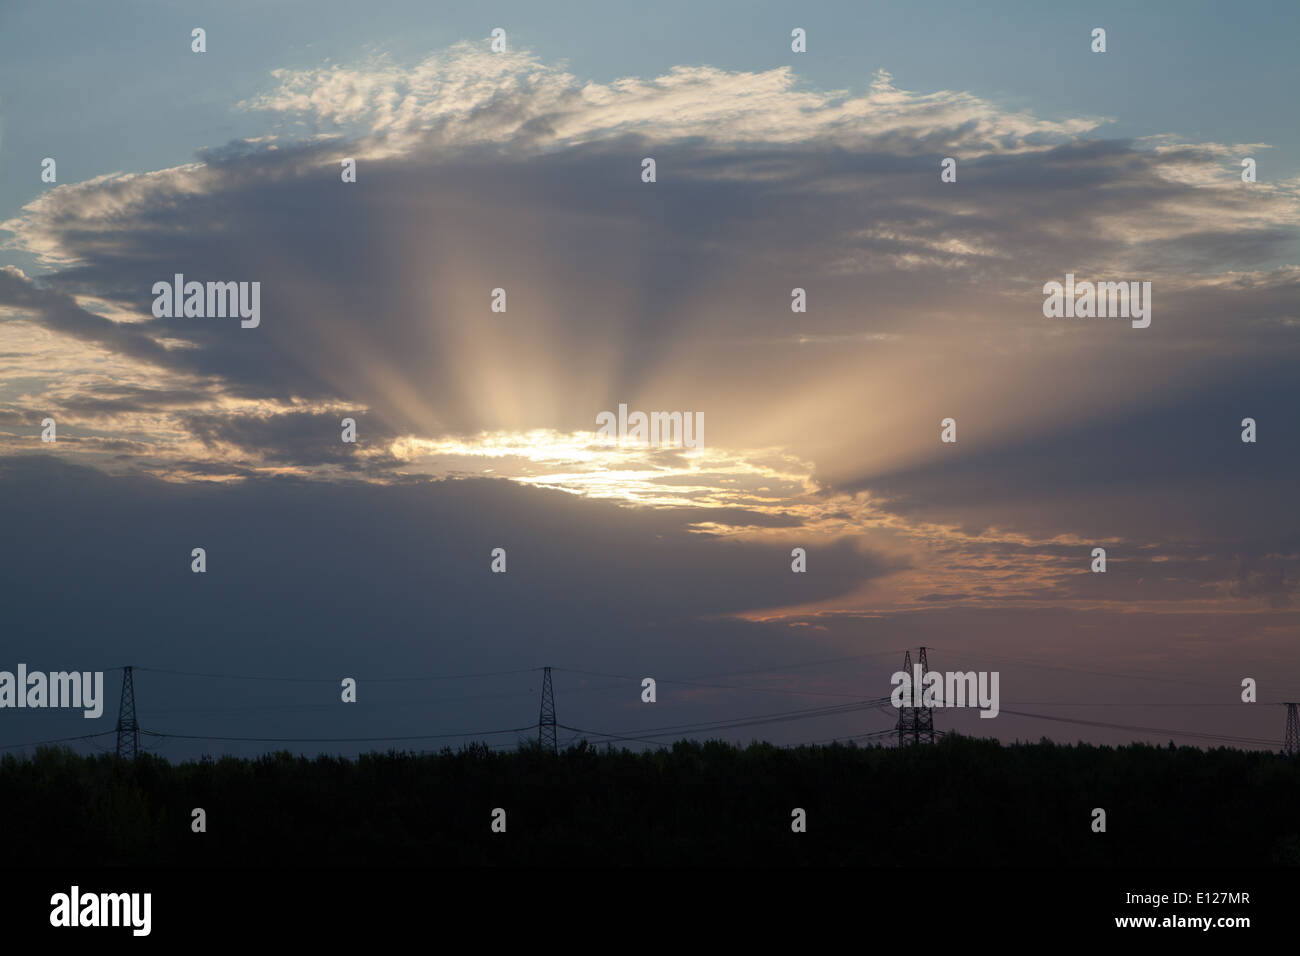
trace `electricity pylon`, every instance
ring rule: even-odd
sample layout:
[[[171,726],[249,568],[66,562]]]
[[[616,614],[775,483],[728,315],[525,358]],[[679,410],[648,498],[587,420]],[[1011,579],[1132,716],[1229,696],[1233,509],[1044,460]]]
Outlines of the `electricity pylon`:
[[[125,665],[123,673],[123,680],[116,733],[116,754],[119,759],[125,757],[131,761],[135,762],[139,748],[139,728],[137,720],[133,684],[133,668]]]
[[[909,743],[934,743],[933,708],[920,706],[903,706],[900,710],[897,726],[899,747]],[[922,701],[922,682],[928,670],[926,649],[923,645],[919,650],[919,669],[921,680],[917,680],[911,663],[910,650],[905,653],[904,670],[911,686],[912,704],[917,705]]]
[[[558,754],[555,705],[552,684],[551,667],[547,666],[544,670],[544,675],[539,723],[539,746],[543,749],[550,749],[553,754]]]

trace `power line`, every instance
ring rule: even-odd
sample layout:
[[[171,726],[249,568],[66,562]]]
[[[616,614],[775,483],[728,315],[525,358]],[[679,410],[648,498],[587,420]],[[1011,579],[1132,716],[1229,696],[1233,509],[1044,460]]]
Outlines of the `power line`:
[[[799,662],[768,667],[701,675],[689,679],[659,678],[660,683],[693,683],[702,679],[763,674],[829,664],[860,660],[896,654],[900,651],[887,650],[820,660]],[[641,680],[642,678],[625,675],[595,672],[573,668],[555,667],[553,670],[627,680]],[[744,687],[727,687],[724,689],[763,690],[759,688]],[[788,693],[802,693],[795,690]],[[835,695],[839,696],[859,696],[857,695]],[[719,685],[699,685],[703,686],[721,686]]]
[[[651,738],[681,733],[702,733],[797,720],[839,715],[857,712],[879,706],[890,698],[885,697],[847,704],[833,705],[826,707],[704,722],[643,729],[629,732],[611,733],[598,732],[566,725],[559,725],[562,729],[612,740],[636,740],[655,743]]]
[[[805,691],[782,688],[766,688],[747,686],[710,684],[694,680],[670,678],[655,678],[657,684],[675,684],[716,689],[739,690],[758,693],[769,693],[803,697],[818,696],[859,699],[860,694],[822,691]],[[555,670],[570,673],[638,682],[644,678],[567,668],[555,668]]]
[[[706,683],[696,679],[659,678],[664,683],[764,693],[782,693],[800,696],[854,697],[852,702],[751,716],[692,722],[620,733],[605,733],[556,724],[572,734],[566,741],[566,747],[583,734],[610,741],[626,741],[662,746],[662,736],[703,734],[775,723],[844,715],[877,708],[889,714],[890,696],[861,700],[858,695]],[[161,739],[196,740],[262,743],[370,743],[478,737],[528,732],[536,725],[508,729],[414,735],[364,737],[273,737],[205,735],[138,730],[139,734]],[[1061,723],[1240,744],[1271,746],[1275,743],[1269,739],[1214,733],[1204,733],[1062,717],[1002,708],[1000,713]],[[143,667],[135,670],[195,678],[334,684],[338,678],[297,677],[286,675],[223,674]],[[1026,666],[1111,677],[1217,686],[1221,685],[1156,675],[1108,672],[1046,664],[998,655],[981,655],[994,660],[1006,660]],[[362,679],[375,683],[418,682],[485,678],[536,673],[545,669],[537,667],[488,672]],[[882,656],[894,652],[884,651],[710,675],[721,677],[767,673]],[[1039,705],[1052,707],[1205,706],[1235,706],[1239,705],[1201,702],[1188,704],[1025,701],[1016,706]],[[111,731],[5,745],[0,751],[95,739],[115,732]],[[554,668],[571,673],[623,681],[640,681],[637,677],[571,668]],[[470,695],[431,702],[449,703],[493,697],[525,696],[521,693]],[[874,731],[830,740],[853,740],[885,735],[891,731]],[[569,693],[615,689],[618,685],[573,688]],[[131,666],[108,668],[123,671],[124,686],[130,681]],[[296,705],[271,706],[249,710],[291,708]],[[507,748],[511,745],[497,744],[494,749]],[[1281,706],[1283,702],[1261,702]],[[415,699],[402,703],[423,703]],[[128,734],[135,728],[125,727]]]
[[[361,737],[251,737],[181,734],[141,730],[141,734],[161,738],[237,742],[282,742],[286,743],[373,742],[417,740],[486,736],[531,731],[536,725],[530,725],[525,727],[497,730],[490,730],[432,734],[397,736]]]
[[[59,743],[87,740],[116,733],[116,729],[69,737],[51,739],[39,741],[10,744],[0,746],[0,750],[18,749],[33,746],[40,746]]]
[[[868,732],[854,735],[842,736],[814,741],[788,745],[788,749],[807,746],[817,746],[844,741],[850,741],[871,738],[886,738],[896,735],[896,729],[891,727],[883,730]]]
[[[1239,708],[1243,706],[1241,702],[1232,703],[1216,702],[1114,702],[1018,701],[1011,706],[1035,706],[1128,708],[1132,707],[1183,708],[1211,707]],[[1274,701],[1258,701],[1249,706],[1286,706],[1286,702]]]
[[[657,731],[670,732],[686,729],[706,730],[711,729],[726,729],[725,725],[741,722],[747,725],[753,723],[780,722],[789,719],[802,719],[856,712],[878,706],[890,698],[883,697],[875,699],[862,700],[849,704],[842,704],[738,718],[727,718],[711,721],[700,721],[677,725],[672,725],[635,731],[642,734],[653,733]]]
[[[280,676],[206,673],[137,666],[136,670],[179,676],[218,679],[308,683],[339,683],[339,677],[320,678]],[[368,678],[356,678],[359,682],[376,683],[418,682],[482,678],[536,672],[542,669],[537,667],[502,671],[463,674]]]
[[[1012,710],[1000,709],[999,713],[1065,723],[1141,732],[1172,736],[1178,736],[1217,740],[1227,742],[1249,743],[1270,746],[1275,746],[1275,741],[1258,738],[1236,736],[1146,727],[1105,722],[1076,719]]]
[[[158,710],[150,709],[150,715],[154,717],[165,715],[184,714],[243,714],[264,711],[298,711],[336,709],[337,703],[294,702],[294,703],[259,704],[235,707],[171,707]],[[460,703],[472,701],[535,696],[533,691],[466,695],[455,697],[433,698],[414,697],[391,699],[384,699],[380,702],[386,707],[397,709],[410,707]],[[369,700],[352,705],[359,710],[365,710],[376,701]]]
[[[235,707],[170,707],[159,710],[150,709],[151,716],[182,714],[241,714],[263,711],[323,710],[337,708],[337,703],[294,702],[290,703],[260,704]],[[535,690],[500,693],[471,694],[454,697],[429,698],[421,696],[380,699],[385,707],[400,708],[404,707],[459,703],[472,701],[526,697],[535,697]],[[620,689],[624,686],[620,683],[583,687],[556,687],[566,695],[597,692]],[[353,705],[360,709],[374,703],[374,699]]]

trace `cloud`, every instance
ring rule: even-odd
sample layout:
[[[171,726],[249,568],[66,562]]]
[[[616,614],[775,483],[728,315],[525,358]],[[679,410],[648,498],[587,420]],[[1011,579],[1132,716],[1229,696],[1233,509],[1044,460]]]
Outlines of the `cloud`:
[[[233,484],[167,483],[135,475],[112,476],[45,455],[0,460],[0,524],[21,548],[0,549],[0,576],[7,584],[6,655],[42,669],[134,667],[139,719],[146,730],[163,733],[321,738],[449,733],[526,726],[535,721],[539,687],[536,673],[425,683],[424,675],[489,674],[553,665],[562,722],[607,732],[780,711],[886,695],[905,646],[928,645],[933,668],[1001,670],[1004,705],[1046,700],[1181,705],[1179,678],[1211,684],[1227,673],[1267,673],[1275,689],[1294,681],[1293,620],[1274,610],[1246,616],[1005,608],[808,614],[785,621],[738,620],[737,611],[832,599],[868,580],[888,585],[903,571],[891,557],[845,544],[810,548],[809,574],[793,575],[781,548],[692,532],[693,511],[634,510],[500,481],[421,481],[390,485],[260,477]],[[883,711],[769,728],[763,736],[790,742],[888,729],[895,715]],[[9,715],[10,741],[87,733],[80,715]],[[150,747],[174,758],[208,752],[255,752],[266,745],[148,739]],[[1026,724],[988,726],[945,713],[945,727],[1013,738]],[[1203,727],[1204,711],[1161,711],[1170,726]],[[358,704],[340,707],[337,682],[345,675],[359,679]],[[1154,672],[1155,682],[1089,677],[1088,670]],[[640,677],[659,678],[659,709],[640,704]],[[1232,722],[1261,736],[1256,708],[1238,708]],[[493,547],[507,548],[507,574],[488,570]],[[191,549],[206,548],[207,573],[190,572]],[[305,742],[294,750],[338,752],[364,748]],[[946,606],[952,595],[926,591],[922,602]],[[259,680],[195,678],[192,674],[258,675]],[[1079,646],[1097,658],[1079,673]],[[1112,708],[1108,720],[1143,723]],[[305,683],[266,680],[279,675],[315,679]],[[515,736],[487,736],[494,743],[511,744]]]
[[[1073,556],[1052,549],[1094,538],[1173,549],[1182,534],[1214,559],[1214,587],[1191,565],[1169,596],[1263,597],[1257,586],[1235,586],[1223,518],[1210,507],[1218,481],[1244,482],[1252,491],[1235,532],[1249,554],[1265,546],[1266,503],[1280,500],[1278,444],[1224,472],[1241,407],[1257,408],[1274,436],[1296,393],[1281,370],[1297,359],[1297,183],[1240,183],[1230,144],[1095,139],[1103,119],[1040,119],[961,92],[911,93],[880,71],[865,92],[812,90],[787,68],[752,74],[685,65],[660,76],[590,84],[525,52],[495,55],[461,44],[407,68],[387,60],[274,74],[275,87],[241,105],[280,124],[261,137],[201,150],[193,164],[57,186],[2,226],[48,273],[0,272],[0,415],[0,452],[32,452],[42,416],[58,418],[62,453],[109,468],[212,483],[275,474],[404,486],[413,480],[481,475],[658,509],[735,541],[813,538],[834,548],[862,536],[907,575],[888,596],[867,579],[854,603],[1095,599],[1071,580]],[[703,411],[710,441],[702,455],[595,453],[587,446],[596,414],[618,406]],[[1044,319],[1042,284],[1065,276],[1153,281],[1153,326]],[[263,323],[253,331],[223,319],[153,319],[151,285],[178,272],[194,280],[261,281]],[[962,437],[952,448],[937,442],[938,421],[955,413]],[[339,442],[341,417],[358,419],[358,446]],[[339,158],[360,158],[357,183],[340,182]],[[939,182],[939,159],[958,158],[958,183]],[[658,183],[640,182],[640,160],[657,157]],[[807,289],[809,312],[790,312],[790,289]],[[1213,382],[1218,398],[1200,402],[1188,382]],[[493,288],[508,290],[508,312],[489,311]]]
[[[361,65],[273,71],[279,87],[240,104],[246,108],[309,116],[324,127],[365,131],[371,157],[406,151],[432,134],[440,145],[507,143],[539,149],[570,147],[636,132],[664,140],[698,139],[723,145],[816,142],[838,147],[926,143],[929,149],[961,149],[967,156],[1045,148],[1095,129],[1102,119],[1041,120],[1026,113],[1010,113],[967,93],[948,91],[922,95],[896,88],[888,71],[878,70],[866,94],[803,89],[789,66],[758,73],[728,71],[706,66],[679,66],[652,80],[626,76],[609,84],[586,82],[524,51],[496,54],[464,41],[409,68],[380,55]]]

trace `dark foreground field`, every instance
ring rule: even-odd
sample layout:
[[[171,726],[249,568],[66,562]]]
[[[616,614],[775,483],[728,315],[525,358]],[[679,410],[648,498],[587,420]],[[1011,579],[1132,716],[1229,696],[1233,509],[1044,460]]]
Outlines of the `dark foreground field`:
[[[194,864],[637,865],[658,864],[947,866],[1048,865],[1300,865],[1300,761],[1268,753],[1184,748],[1063,746],[1050,743],[1014,745],[951,737],[933,746],[898,749],[836,746],[793,749],[680,742],[669,751],[641,753],[574,747],[555,758],[529,746],[515,753],[473,748],[430,755],[375,754],[353,761],[274,754],[253,760],[229,758],[174,765],[145,755],[133,766],[50,748],[25,761],[7,757],[0,763],[0,812],[7,865]],[[206,810],[207,833],[191,832],[191,810]],[[792,809],[807,813],[807,833],[791,832]],[[493,809],[506,810],[506,833],[491,832]],[[1092,810],[1106,810],[1106,833],[1092,832]]]

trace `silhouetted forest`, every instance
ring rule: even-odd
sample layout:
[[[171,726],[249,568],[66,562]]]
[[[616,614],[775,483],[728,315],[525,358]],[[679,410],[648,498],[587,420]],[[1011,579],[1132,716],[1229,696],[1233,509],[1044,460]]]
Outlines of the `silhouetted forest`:
[[[951,736],[932,746],[891,748],[838,745],[785,749],[770,745],[681,742],[657,753],[575,746],[555,757],[530,744],[506,753],[478,746],[432,754],[372,754],[353,760],[272,754],[254,760],[229,758],[175,764],[143,754],[135,765],[50,747],[27,759],[0,760],[0,809],[7,866],[120,864],[739,865],[997,866],[1002,865],[1300,865],[1300,761],[1269,753],[1135,745],[1117,748],[1043,743],[1010,745]],[[798,806],[807,812],[807,833],[791,832],[791,811]],[[499,806],[507,811],[505,834],[490,832],[491,814]],[[191,833],[191,810],[206,810],[207,833]],[[1107,833],[1091,831],[1094,807],[1106,809]]]

